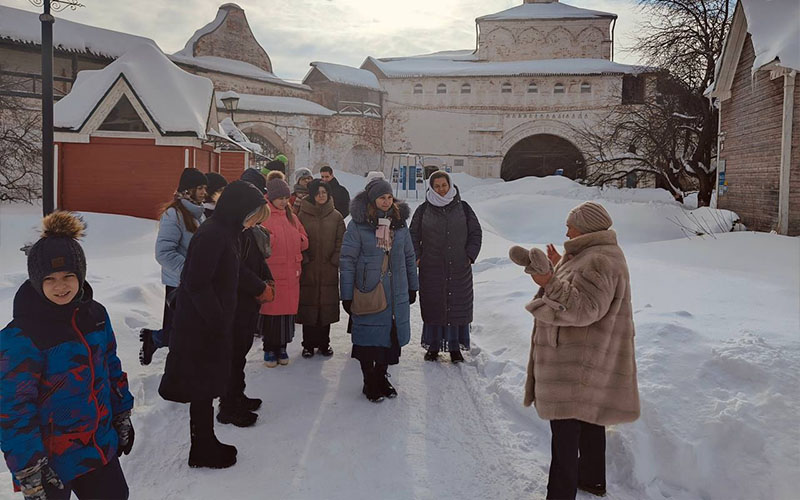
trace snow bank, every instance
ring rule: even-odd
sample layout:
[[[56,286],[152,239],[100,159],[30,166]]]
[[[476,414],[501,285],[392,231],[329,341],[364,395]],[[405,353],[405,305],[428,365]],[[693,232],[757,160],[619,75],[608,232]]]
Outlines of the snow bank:
[[[143,44],[147,44],[157,47],[157,43],[148,38],[95,27],[58,18],[53,26],[53,42],[54,48],[73,52],[83,52],[99,56],[111,58],[118,58],[133,47]],[[0,5],[0,39],[8,39],[13,41],[41,45],[41,24],[38,13],[22,10]]]
[[[750,33],[756,56],[752,67],[754,72],[777,59],[782,67],[800,70],[800,3],[796,0],[743,0],[742,4],[746,16],[748,33]]]
[[[311,62],[310,65],[317,69],[331,81],[348,85],[365,88],[378,91],[382,90],[379,82],[376,76],[369,71],[344,65],[324,62]]]
[[[170,61],[156,46],[141,43],[101,70],[80,71],[70,93],[54,105],[54,127],[79,131],[97,105],[120,77],[124,76],[148,112],[162,132],[190,132],[201,138],[205,136],[214,89],[211,80],[185,72]]]

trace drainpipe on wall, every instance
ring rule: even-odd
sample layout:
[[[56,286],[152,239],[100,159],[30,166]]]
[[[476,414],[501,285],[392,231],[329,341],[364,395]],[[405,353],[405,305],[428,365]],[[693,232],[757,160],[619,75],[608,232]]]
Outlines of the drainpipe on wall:
[[[779,188],[778,225],[778,233],[787,235],[789,231],[789,202],[790,186],[791,146],[794,104],[794,95],[796,71],[791,71],[784,74],[784,91],[781,148],[781,158]]]
[[[722,129],[722,107],[723,103],[722,99],[718,97],[716,103],[711,105],[717,107],[718,115],[717,142],[717,156],[715,174],[715,184],[714,191],[717,195],[712,197],[711,204],[711,208],[717,209],[719,204],[719,198],[722,193],[722,188],[720,185],[720,164],[722,160],[722,151],[724,147],[724,132]]]
[[[612,22],[611,39],[611,60],[613,63],[614,59],[614,35],[617,18],[615,17]]]

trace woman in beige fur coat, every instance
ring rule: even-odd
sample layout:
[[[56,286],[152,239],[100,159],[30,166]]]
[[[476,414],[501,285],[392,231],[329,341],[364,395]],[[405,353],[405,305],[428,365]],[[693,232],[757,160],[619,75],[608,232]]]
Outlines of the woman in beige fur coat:
[[[552,245],[548,245],[548,257],[555,266],[554,271],[531,276],[540,287],[536,297],[525,307],[535,318],[526,385],[524,405],[529,406],[533,403],[540,417],[550,421],[552,433],[551,458],[547,499],[574,499],[578,488],[600,496],[605,495],[605,426],[637,420],[640,412],[634,348],[634,333],[629,272],[624,255],[617,241],[608,212],[598,203],[586,202],[573,209],[567,219],[567,240],[564,244],[565,256],[561,257]]]

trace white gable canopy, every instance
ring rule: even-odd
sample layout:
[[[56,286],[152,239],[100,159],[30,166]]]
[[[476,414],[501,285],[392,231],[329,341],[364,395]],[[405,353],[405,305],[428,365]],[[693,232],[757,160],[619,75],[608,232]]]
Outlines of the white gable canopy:
[[[54,123],[56,128],[71,131],[80,131],[114,85],[121,79],[125,80],[162,135],[188,135],[203,139],[206,135],[209,114],[212,108],[214,90],[212,80],[185,72],[174,64],[154,45],[142,44],[135,47],[103,69],[80,72],[69,94],[54,105]]]

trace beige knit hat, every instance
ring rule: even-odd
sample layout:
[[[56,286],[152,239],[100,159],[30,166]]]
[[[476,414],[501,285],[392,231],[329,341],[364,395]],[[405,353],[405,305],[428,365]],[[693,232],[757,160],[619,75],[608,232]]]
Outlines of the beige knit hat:
[[[612,226],[613,222],[610,215],[603,206],[595,202],[587,201],[574,208],[570,211],[566,221],[567,225],[576,229],[584,234],[600,231],[607,230]]]

